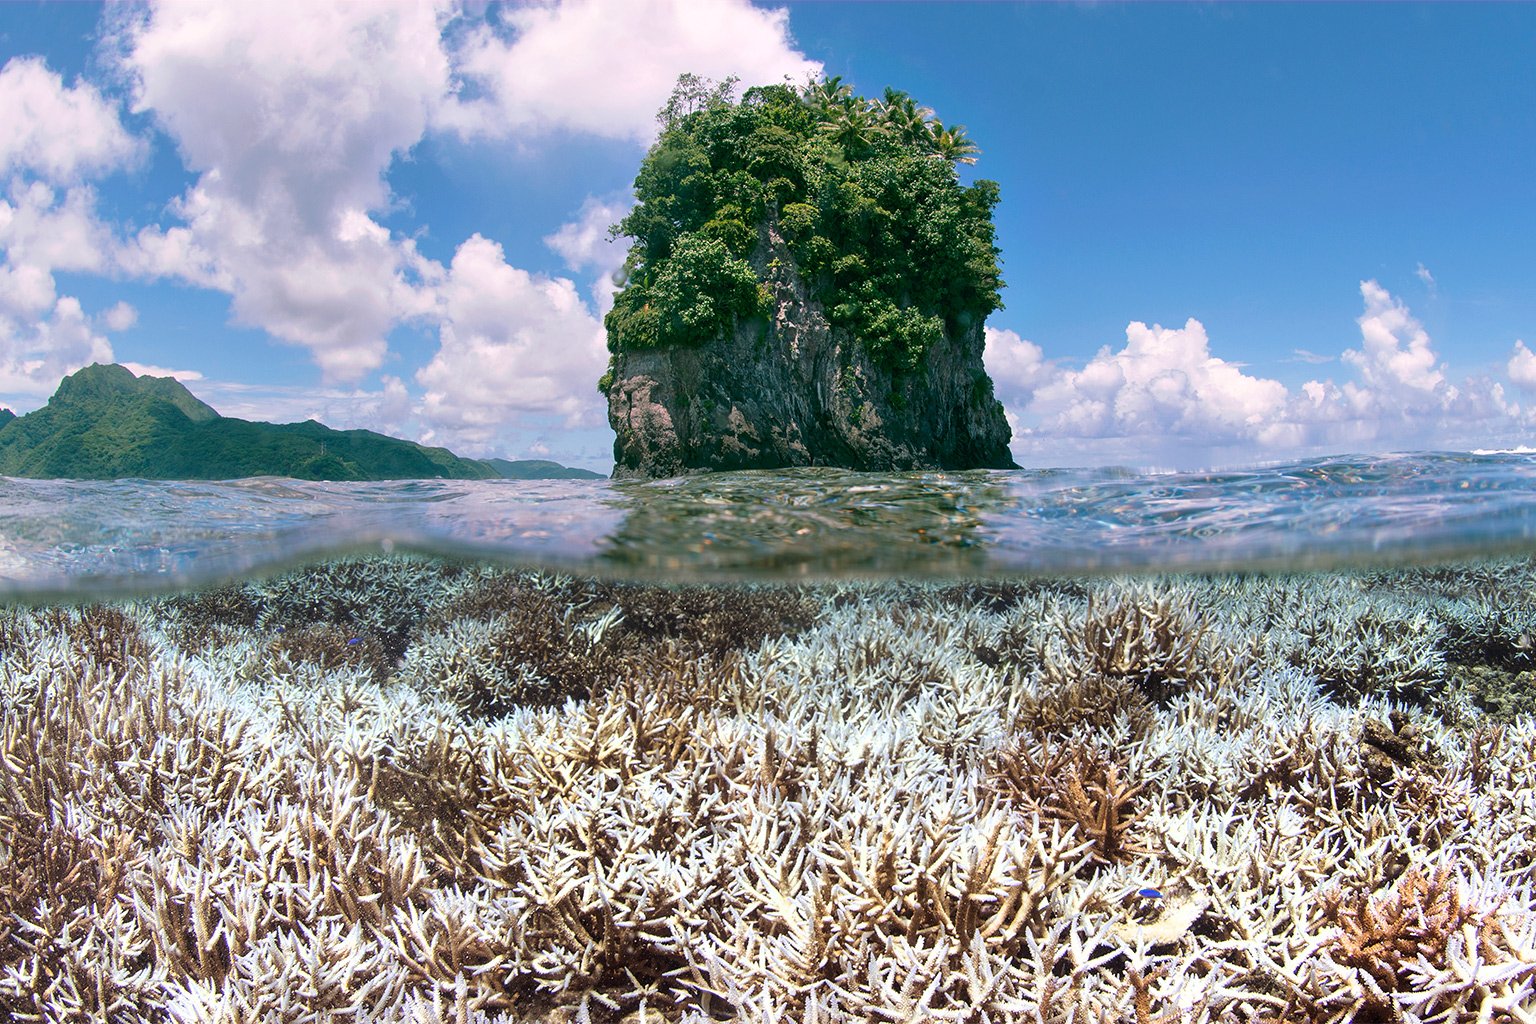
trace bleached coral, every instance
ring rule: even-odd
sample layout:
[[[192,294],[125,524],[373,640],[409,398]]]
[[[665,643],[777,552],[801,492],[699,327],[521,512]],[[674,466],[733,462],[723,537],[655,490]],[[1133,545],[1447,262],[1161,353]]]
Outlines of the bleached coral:
[[[4,611],[0,624],[0,1017],[137,1021],[496,1021],[613,1020],[960,1021],[1525,1021],[1536,1019],[1536,721],[1495,721],[1451,692],[1446,604],[1472,600],[1448,577],[1182,579],[1003,585],[667,591],[464,567],[450,570],[407,568],[313,576],[424,588],[383,604],[375,625],[358,609],[275,627],[293,583],[122,607]],[[281,634],[344,625],[382,645],[369,659],[335,658],[333,644],[277,643]],[[1348,660],[1397,650],[1403,635],[1430,652],[1403,667]]]

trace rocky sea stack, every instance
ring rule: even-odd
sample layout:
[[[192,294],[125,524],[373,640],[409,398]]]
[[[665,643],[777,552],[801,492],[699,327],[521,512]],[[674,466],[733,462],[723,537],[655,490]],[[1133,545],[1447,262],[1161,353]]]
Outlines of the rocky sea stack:
[[[611,363],[599,387],[607,394],[615,441],[615,477],[663,477],[698,471],[820,465],[866,470],[1010,468],[1009,428],[982,362],[985,317],[999,306],[1000,282],[991,214],[999,193],[993,181],[961,185],[956,168],[976,151],[959,127],[945,127],[903,93],[887,90],[883,101],[867,101],[833,79],[801,90],[778,86],[749,89],[736,103],[729,82],[717,88],[686,75],[661,116],[663,131],[635,179],[637,206],[616,230],[633,239],[623,287],[607,320]]]

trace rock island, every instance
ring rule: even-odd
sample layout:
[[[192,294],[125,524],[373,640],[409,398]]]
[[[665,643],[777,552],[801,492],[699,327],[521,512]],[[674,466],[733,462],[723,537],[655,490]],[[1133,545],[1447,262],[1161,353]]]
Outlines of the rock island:
[[[904,93],[888,89],[880,100],[864,99],[834,78],[799,89],[781,85],[751,88],[735,101],[732,81],[718,85],[685,75],[659,118],[663,128],[635,180],[636,206],[614,231],[632,240],[619,294],[606,320],[611,365],[600,382],[615,433],[615,477],[665,477],[696,471],[821,466],[873,470],[1010,468],[1010,429],[982,362],[985,318],[1000,304],[1001,281],[992,218],[999,186],[985,179],[962,185],[957,169],[978,151],[959,126],[946,126]]]

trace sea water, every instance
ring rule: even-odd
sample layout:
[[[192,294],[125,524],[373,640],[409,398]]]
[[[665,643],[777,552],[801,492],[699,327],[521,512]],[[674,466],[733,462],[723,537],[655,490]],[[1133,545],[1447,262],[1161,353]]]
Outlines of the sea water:
[[[1536,1013],[1536,455],[1490,451],[1326,458],[1220,473],[1048,470],[865,474],[826,469],[721,474],[662,481],[0,482],[0,1020],[530,1022],[891,1021],[1527,1021]]]
[[[1508,453],[1422,453],[1326,458],[1220,473],[1144,473],[1120,468],[867,474],[821,468],[702,475],[662,481],[409,481],[337,483],[261,478],[223,482],[110,481],[96,482],[0,479],[0,590],[15,596],[128,592],[198,585],[333,555],[402,551],[495,559],[509,564],[678,582],[857,577],[874,578],[1123,572],[1295,570],[1427,562],[1528,553],[1536,543],[1536,454]]]

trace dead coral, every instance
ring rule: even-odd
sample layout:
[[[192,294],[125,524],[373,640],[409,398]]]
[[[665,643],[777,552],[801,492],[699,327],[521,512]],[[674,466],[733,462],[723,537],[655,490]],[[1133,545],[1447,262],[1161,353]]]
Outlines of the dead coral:
[[[1088,730],[1104,730],[1123,718],[1132,737],[1141,737],[1152,724],[1155,707],[1153,702],[1135,680],[1124,676],[1106,676],[1094,673],[1073,676],[1058,672],[1047,676],[1036,691],[1023,695],[1012,725],[1016,730],[1033,732],[1043,736],[1068,736]]]
[[[76,608],[57,607],[44,610],[44,623],[65,636],[80,657],[120,673],[136,663],[142,663],[149,655],[149,646],[141,632],[138,622],[121,608],[111,605],[94,604]]]
[[[393,676],[345,659],[350,628],[321,620],[293,628],[342,642],[342,659],[273,654],[276,629],[226,623],[200,655],[183,655],[171,610],[127,606],[116,628],[148,645],[116,666],[77,645],[80,612],[12,611],[0,656],[0,1019],[149,1021],[354,1019],[393,1023],[636,1020],[926,1021],[1057,1024],[1073,1021],[1518,1021],[1536,1017],[1536,877],[1530,854],[1536,805],[1536,720],[1453,728],[1428,710],[1405,718],[1395,690],[1330,701],[1306,664],[1289,665],[1312,585],[1341,602],[1398,600],[1394,591],[1303,580],[1089,581],[1105,661],[1065,650],[1089,608],[1065,591],[1021,595],[1000,611],[963,605],[927,586],[905,585],[897,602],[849,585],[812,592],[804,628],[739,627],[706,596],[620,594],[610,583],[470,570],[391,575],[427,610]],[[1165,606],[1194,626],[1203,656],[1181,663],[1177,639],[1161,646],[1147,609]],[[496,577],[519,576],[475,620],[435,614]],[[972,646],[1012,632],[1022,659],[985,663]],[[1372,780],[1360,758],[1365,745],[1394,763],[1390,780]],[[486,672],[483,693],[454,689],[470,670]],[[1082,670],[1050,676],[1044,658]]]
[[[1319,924],[1334,929],[1319,952],[1363,983],[1350,1003],[1355,1020],[1397,1020],[1408,1007],[1421,1019],[1431,1016],[1452,1020],[1485,1019],[1498,1005],[1497,989],[1536,974],[1531,949],[1521,947],[1501,918],[1502,902],[1478,900],[1455,869],[1443,864],[1430,871],[1414,865],[1385,893],[1329,889],[1319,894],[1316,909]]]
[[[273,632],[266,646],[270,653],[291,663],[306,663],[327,671],[346,666],[359,667],[377,679],[387,677],[394,665],[394,661],[382,641],[371,635],[354,635],[349,631],[329,623],[284,629]]]
[[[1164,701],[1191,684],[1230,678],[1237,670],[1236,659],[1214,647],[1209,634],[1210,624],[1189,606],[1171,597],[1152,599],[1133,594],[1104,607],[1091,600],[1080,629],[1067,633],[1067,645],[1074,662],[1102,676],[1132,681],[1154,701]]]
[[[1038,747],[1027,741],[1015,741],[998,752],[991,770],[992,785],[1000,792],[1019,798],[1028,809],[1077,828],[1078,834],[1090,841],[1093,859],[1106,865],[1149,853],[1133,833],[1144,814],[1134,808],[1146,784],[1131,785],[1121,776],[1125,768],[1089,747],[1043,744]]]
[[[1367,775],[1377,782],[1390,782],[1397,771],[1412,768],[1425,760],[1420,731],[1398,711],[1390,715],[1390,725],[1377,719],[1367,719],[1362,723],[1360,757]]]
[[[615,585],[601,591],[599,598],[619,608],[621,630],[648,645],[662,639],[675,640],[680,649],[695,656],[720,657],[728,652],[755,649],[767,638],[797,634],[810,626],[818,616],[819,604],[805,589],[785,586],[735,587],[671,587]]]

